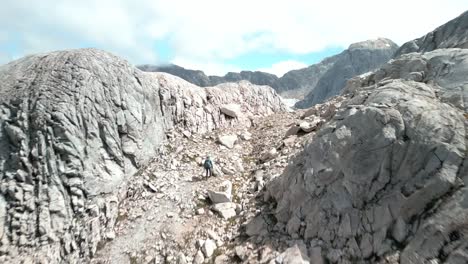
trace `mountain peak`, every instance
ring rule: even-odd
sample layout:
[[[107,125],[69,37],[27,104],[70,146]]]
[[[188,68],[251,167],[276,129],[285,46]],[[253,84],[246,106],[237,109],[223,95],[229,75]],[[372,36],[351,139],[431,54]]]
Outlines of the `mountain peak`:
[[[378,39],[373,39],[354,43],[350,45],[348,49],[350,50],[357,49],[390,49],[398,47],[392,40],[385,38],[376,38]]]

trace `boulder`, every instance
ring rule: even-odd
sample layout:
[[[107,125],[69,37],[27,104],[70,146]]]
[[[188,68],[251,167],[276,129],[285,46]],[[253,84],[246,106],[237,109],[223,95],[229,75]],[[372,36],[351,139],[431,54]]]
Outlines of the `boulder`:
[[[262,234],[265,232],[267,232],[267,225],[262,215],[258,215],[255,217],[247,224],[246,229],[246,234],[249,236],[257,236]]]
[[[200,251],[202,250],[198,250],[193,260],[193,264],[201,264],[203,263],[205,258],[204,259],[204,254]]]
[[[229,263],[230,258],[227,255],[223,254],[218,256],[217,256],[214,261],[214,264],[222,264]]]
[[[277,148],[271,148],[270,150],[262,154],[262,157],[261,155],[260,159],[262,162],[270,160],[276,158],[279,154],[276,149]]]
[[[232,149],[237,140],[237,135],[223,135],[218,137],[218,142],[222,145],[227,147],[228,148]]]
[[[276,263],[287,264],[308,264],[310,263],[309,259],[305,253],[301,251],[297,245],[294,245],[294,246],[287,249],[276,258]]]
[[[222,113],[230,117],[235,118],[240,117],[241,115],[241,108],[239,104],[227,104],[220,106],[220,108],[219,108]]]
[[[221,189],[220,191],[216,191],[208,190],[208,196],[213,204],[231,202],[232,183],[227,180],[222,183]]]
[[[201,250],[206,258],[207,258],[211,257],[214,252],[214,251],[217,247],[215,241],[211,240],[212,239],[207,239],[204,243],[201,248]]]
[[[235,252],[236,256],[240,258],[243,261],[247,260],[249,255],[249,252],[247,248],[243,246],[236,246],[235,248]]]
[[[289,128],[286,132],[285,134],[285,138],[286,138],[293,135],[297,135],[300,130],[301,132],[301,127],[297,124],[295,124]]]
[[[221,217],[225,219],[229,219],[235,216],[236,216],[236,204],[231,202],[222,202],[224,203],[219,203],[215,204],[212,206],[212,210],[220,214]]]

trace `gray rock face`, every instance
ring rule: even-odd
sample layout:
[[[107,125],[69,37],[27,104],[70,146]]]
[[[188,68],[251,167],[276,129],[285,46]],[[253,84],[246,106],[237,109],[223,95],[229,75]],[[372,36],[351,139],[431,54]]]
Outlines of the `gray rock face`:
[[[146,65],[138,66],[141,70],[153,72],[164,72],[172,74],[196,85],[204,87],[217,85],[222,83],[237,82],[244,80],[257,85],[267,85],[273,88],[281,95],[286,98],[290,98],[303,99],[317,87],[327,90],[314,97],[317,102],[321,102],[332,95],[336,95],[344,86],[347,79],[356,75],[373,70],[389,60],[398,47],[392,41],[385,39],[376,39],[378,40],[368,41],[352,44],[349,49],[340,54],[325,59],[319,63],[315,64],[303,69],[293,70],[288,72],[279,78],[273,74],[257,71],[243,71],[239,73],[230,72],[223,76],[206,76],[203,72],[185,69],[176,65],[164,66],[156,66]],[[305,107],[309,106],[310,102],[307,101],[299,105]]]
[[[267,115],[281,111],[286,111],[286,107],[281,100],[280,96],[270,87],[266,86],[257,86],[245,81],[237,83],[227,83],[218,85],[214,87],[201,88],[190,83],[178,77],[164,73],[147,73],[152,79],[156,79],[161,87],[160,94],[165,123],[169,127],[177,126],[193,133],[203,133],[221,127],[234,126],[241,124],[249,126],[251,123],[251,117],[257,115]],[[235,118],[224,113],[223,108],[227,105],[236,105],[236,112],[240,114]],[[240,113],[238,109],[240,106]]]
[[[466,11],[458,17],[439,27],[433,31],[420,38],[408,42],[402,45],[395,54],[395,57],[408,53],[417,52],[421,53],[431,51],[442,48],[468,48],[468,11]]]
[[[114,226],[119,198],[123,195],[122,186],[126,178],[155,153],[155,148],[163,138],[163,124],[157,84],[149,81],[136,69],[114,56],[104,52],[89,49],[77,51],[59,52],[27,57],[0,67],[0,125],[0,167],[1,179],[0,184],[1,209],[6,215],[0,228],[3,235],[0,240],[1,262],[15,259],[17,254],[24,256],[34,251],[38,259],[48,263],[61,261],[74,262],[80,255],[86,259],[93,255],[105,231]]]
[[[79,263],[90,259],[116,223],[118,203],[125,197],[127,180],[156,153],[156,149],[165,137],[164,132],[168,129],[176,129],[193,133],[250,121],[246,119],[226,118],[219,110],[220,105],[243,101],[242,107],[246,114],[266,114],[285,109],[279,96],[270,88],[239,84],[225,88],[222,94],[217,93],[217,88],[205,89],[189,85],[178,78],[172,83],[162,76],[142,72],[117,57],[103,51],[92,49],[84,49],[29,56],[0,67],[0,263],[28,263],[33,260],[40,263]]]
[[[459,49],[429,51],[423,55],[412,53],[391,62],[378,71],[350,82],[344,92],[350,94],[351,98],[343,102],[335,117],[318,132],[316,137],[292,163],[283,174],[267,187],[268,193],[277,202],[276,217],[279,222],[285,224],[289,235],[320,241],[327,260],[333,263],[348,263],[359,260],[365,263],[375,263],[386,255],[395,253],[399,256],[399,263],[463,263],[467,261],[468,233],[466,226],[468,222],[468,191],[465,185],[468,181],[468,123],[466,114],[468,51]]]
[[[333,96],[338,95],[345,86],[347,80],[357,75],[365,73],[374,70],[384,64],[391,58],[398,47],[395,43],[387,39],[376,39],[378,40],[360,42],[360,43],[351,44],[349,48],[333,58],[333,64],[329,66],[317,80],[313,89],[310,89],[304,100],[297,102],[295,106],[299,108],[306,108],[316,104],[321,103]]]

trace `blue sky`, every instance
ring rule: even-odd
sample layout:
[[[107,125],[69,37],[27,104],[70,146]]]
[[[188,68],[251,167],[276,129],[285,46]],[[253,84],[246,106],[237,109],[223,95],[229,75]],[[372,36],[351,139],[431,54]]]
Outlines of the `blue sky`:
[[[3,0],[0,12],[0,64],[31,54],[57,50],[90,47],[104,49],[129,60],[133,64],[151,64],[174,63],[187,68],[204,70],[208,74],[224,74],[229,71],[252,70],[262,70],[280,75],[289,70],[303,67],[320,61],[325,57],[339,53],[352,43],[379,37],[386,37],[400,44],[423,35],[468,9],[468,0],[424,1],[417,0],[411,1],[396,0],[392,1],[366,0],[345,1],[331,0],[324,1],[280,0],[273,1],[253,0],[226,1],[220,0],[98,0],[61,0]]]

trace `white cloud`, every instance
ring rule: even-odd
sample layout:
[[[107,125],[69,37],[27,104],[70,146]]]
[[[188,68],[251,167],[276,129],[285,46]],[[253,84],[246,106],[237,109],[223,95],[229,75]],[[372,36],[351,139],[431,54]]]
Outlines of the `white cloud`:
[[[244,54],[259,52],[281,52],[293,54],[302,54],[319,51],[330,46],[347,46],[353,42],[379,37],[387,37],[400,44],[420,36],[455,17],[468,8],[468,2],[464,0],[453,0],[439,1],[433,0],[395,1],[369,0],[343,1],[339,0],[316,1],[304,0],[280,0],[276,1],[258,0],[240,0],[233,2],[214,0],[199,0],[195,1],[177,0],[84,0],[80,1],[68,0],[57,1],[51,0],[32,1],[24,0],[3,0],[0,12],[0,35],[12,35],[19,46],[19,53],[25,54],[34,52],[68,48],[74,48],[90,45],[111,51],[136,63],[155,63],[157,59],[155,44],[164,40],[171,47],[175,62],[181,60],[209,68],[199,68],[209,72],[220,72],[220,68],[229,69],[234,67],[224,65],[226,60],[232,59]]]
[[[308,66],[308,65],[302,62],[292,60],[288,60],[286,61],[282,61],[274,64],[269,68],[262,68],[257,70],[270,73],[277,75],[279,77],[283,76],[285,73],[292,70],[304,68]]]

